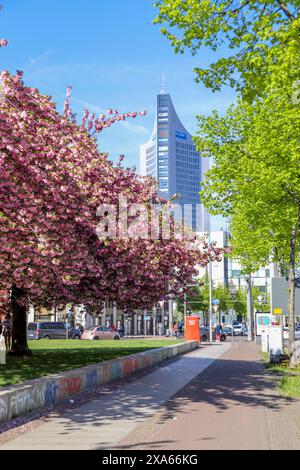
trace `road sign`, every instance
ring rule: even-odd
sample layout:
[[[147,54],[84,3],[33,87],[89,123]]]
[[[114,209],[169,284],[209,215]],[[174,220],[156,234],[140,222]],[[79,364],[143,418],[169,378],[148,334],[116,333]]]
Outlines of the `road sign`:
[[[282,313],[282,308],[274,308],[274,315],[281,315]]]
[[[213,299],[212,302],[213,305],[219,305],[220,301],[219,299]]]
[[[218,309],[218,305],[216,304],[214,304],[213,307],[214,312],[217,313]]]
[[[257,298],[258,302],[261,304],[263,300],[263,296],[262,295],[258,295]]]

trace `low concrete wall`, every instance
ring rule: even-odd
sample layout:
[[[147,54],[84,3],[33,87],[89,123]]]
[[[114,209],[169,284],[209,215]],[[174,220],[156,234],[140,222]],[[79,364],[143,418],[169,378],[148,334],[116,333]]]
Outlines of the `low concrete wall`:
[[[53,405],[81,392],[92,388],[100,384],[105,384],[112,381],[130,374],[138,370],[151,366],[168,358],[191,351],[198,346],[198,342],[194,341],[187,341],[189,342],[181,343],[136,354],[75,369],[37,379],[27,381],[16,385],[12,385],[4,388],[0,387],[0,422],[5,421],[17,416],[23,415],[32,410],[47,406]]]

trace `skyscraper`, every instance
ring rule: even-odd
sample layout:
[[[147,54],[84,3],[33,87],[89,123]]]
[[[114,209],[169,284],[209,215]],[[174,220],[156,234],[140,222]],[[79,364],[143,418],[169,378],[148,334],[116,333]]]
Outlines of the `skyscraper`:
[[[201,159],[200,155],[196,150],[192,137],[182,124],[174,108],[170,95],[163,90],[157,97],[157,109],[153,131],[148,141],[140,147],[140,167],[141,175],[146,176],[154,176],[158,181],[159,196],[169,200],[175,193],[177,196],[176,203],[184,208],[183,215],[186,224],[190,225],[195,231],[209,231],[209,215],[200,204],[200,198],[199,193],[203,179],[203,175],[207,168],[206,159]]]

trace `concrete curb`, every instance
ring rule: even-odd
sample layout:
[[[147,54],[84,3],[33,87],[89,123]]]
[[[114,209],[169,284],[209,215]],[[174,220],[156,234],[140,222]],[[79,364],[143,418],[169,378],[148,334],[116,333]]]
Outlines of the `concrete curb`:
[[[16,385],[12,385],[5,388],[0,387],[0,421],[6,421],[14,417],[23,415],[30,411],[46,406],[50,406],[67,399],[72,396],[102,384],[105,384],[126,376],[134,372],[144,368],[149,367],[166,359],[189,352],[197,348],[199,343],[196,341],[187,341],[187,342],[151,350],[112,360],[94,364],[80,368],[67,371],[54,375],[50,375],[37,379],[27,381]]]

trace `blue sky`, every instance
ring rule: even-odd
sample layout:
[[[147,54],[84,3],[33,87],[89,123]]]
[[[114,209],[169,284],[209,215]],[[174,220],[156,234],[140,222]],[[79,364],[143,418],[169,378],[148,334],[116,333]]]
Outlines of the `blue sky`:
[[[17,68],[23,70],[26,84],[39,88],[43,93],[51,95],[61,110],[65,95],[65,90],[68,85],[73,86],[72,101],[72,109],[80,115],[83,108],[88,107],[91,112],[99,112],[111,107],[124,111],[139,111],[145,108],[148,112],[147,117],[127,121],[115,125],[101,134],[99,140],[100,149],[109,153],[111,159],[117,160],[119,154],[125,154],[127,166],[136,165],[139,169],[139,145],[146,142],[153,127],[156,95],[160,91],[162,72],[166,75],[167,91],[171,94],[173,102],[180,118],[190,132],[194,133],[196,129],[196,114],[209,113],[213,108],[223,112],[234,99],[233,91],[227,89],[216,95],[194,82],[193,67],[210,64],[212,56],[210,51],[202,51],[194,58],[188,53],[176,56],[170,44],[160,33],[159,26],[153,26],[152,21],[156,15],[152,0],[90,0],[86,2],[75,0],[2,0],[3,8],[0,14],[0,37],[9,39],[9,45],[1,50],[0,69],[6,69],[13,73]]]

